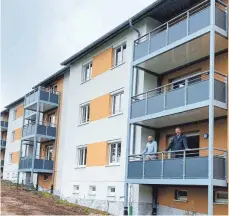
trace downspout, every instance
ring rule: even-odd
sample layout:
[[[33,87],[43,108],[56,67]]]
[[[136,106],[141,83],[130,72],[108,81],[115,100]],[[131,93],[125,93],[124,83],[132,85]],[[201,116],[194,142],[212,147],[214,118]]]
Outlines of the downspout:
[[[129,20],[129,24],[130,28],[131,28],[135,31],[136,31],[138,35],[138,39],[141,35],[140,32],[137,28],[133,26],[131,17]]]

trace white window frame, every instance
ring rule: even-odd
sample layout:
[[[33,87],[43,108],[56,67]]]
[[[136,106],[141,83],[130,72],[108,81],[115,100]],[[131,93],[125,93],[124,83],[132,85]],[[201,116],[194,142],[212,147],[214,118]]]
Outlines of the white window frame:
[[[228,192],[226,191],[215,191],[215,203],[226,204],[228,203],[228,198],[227,200],[223,199],[217,198],[217,194],[221,194],[219,193],[224,194],[228,194]]]
[[[9,153],[8,164],[12,164],[13,157],[13,153]]]
[[[111,115],[115,115],[123,113],[123,100],[122,100],[124,96],[124,91],[123,89],[112,93],[110,93],[111,97]],[[115,106],[115,97],[116,97],[119,96],[118,98],[119,102],[119,110],[116,111],[114,108]]]
[[[81,104],[80,107],[80,113],[79,114],[80,120],[79,124],[82,125],[80,124],[85,124],[89,122],[90,119],[90,102],[86,102],[88,103]],[[86,113],[86,117],[85,115],[86,119],[88,115],[88,119],[83,120],[83,108],[87,106],[88,106],[89,108],[87,108]]]
[[[15,130],[13,130],[11,134],[11,142],[14,142],[15,140]]]
[[[12,114],[13,120],[16,120],[17,116],[17,108],[16,108],[14,109],[13,110],[13,116]]]
[[[76,151],[77,149],[76,156],[77,154],[76,161],[77,167],[86,167],[87,159],[87,152],[86,154],[87,150],[87,146],[79,146],[81,147],[77,147]],[[85,164],[82,164],[78,163],[80,162],[80,151],[83,151],[83,160],[82,158],[83,163],[85,162],[83,161],[86,161]]]
[[[89,189],[88,194],[89,195],[95,196],[96,195],[96,186],[94,185],[89,185]],[[95,190],[93,190],[94,188]]]
[[[93,63],[91,59],[89,62],[83,64],[82,68],[81,77],[81,83],[84,83],[90,80],[91,80],[92,74]],[[90,72],[89,77],[85,76],[87,70],[86,69],[87,66],[89,66],[89,74]]]
[[[173,195],[175,195],[174,199],[175,201],[186,202],[188,201],[188,191],[186,190],[175,190],[175,194]],[[179,192],[186,192],[187,194],[187,196],[185,197],[179,196],[181,197],[178,196]]]
[[[126,59],[126,54],[124,57],[123,50],[124,50],[123,47],[126,46],[125,50],[127,49],[127,45],[126,42],[121,43],[120,45],[113,47],[114,59],[113,67],[115,67],[124,63],[125,63]],[[117,50],[120,49],[121,47],[121,62],[117,62]]]
[[[115,197],[116,189],[115,186],[108,186],[107,189],[107,197]],[[113,192],[110,190],[114,189],[115,191]]]
[[[53,145],[47,145],[46,148],[46,158],[44,159],[48,160],[52,160],[53,154]],[[47,153],[51,150],[50,149],[52,150],[52,156],[50,159],[50,155]]]
[[[115,140],[117,141],[112,141],[108,142],[109,153],[108,157],[109,161],[109,165],[118,165],[120,164],[121,154],[120,155],[119,162],[118,159],[118,144],[119,144],[121,145],[121,149],[122,149],[122,144],[121,140]],[[112,145],[115,145],[115,160],[113,163],[111,160],[111,149]]]
[[[57,92],[57,86],[58,88],[57,84],[52,84],[54,85],[50,86],[49,91],[54,94],[58,93]]]
[[[78,185],[73,185],[73,194],[79,194],[80,186]]]

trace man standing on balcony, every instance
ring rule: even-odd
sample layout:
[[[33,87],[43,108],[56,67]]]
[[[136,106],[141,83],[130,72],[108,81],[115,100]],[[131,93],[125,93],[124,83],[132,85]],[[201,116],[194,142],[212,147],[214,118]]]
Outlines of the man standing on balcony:
[[[168,146],[165,151],[169,151],[171,149],[173,151],[186,150],[188,150],[187,140],[186,136],[181,133],[181,130],[178,126],[175,130],[176,135],[174,136]],[[173,154],[172,154],[175,158],[182,157],[183,157],[183,152],[177,152]]]
[[[150,136],[148,137],[148,141],[144,150],[142,153],[143,157],[145,154],[145,159],[148,160],[156,159],[157,157],[157,155],[153,153],[157,153],[157,142],[153,140],[153,138],[154,137]]]

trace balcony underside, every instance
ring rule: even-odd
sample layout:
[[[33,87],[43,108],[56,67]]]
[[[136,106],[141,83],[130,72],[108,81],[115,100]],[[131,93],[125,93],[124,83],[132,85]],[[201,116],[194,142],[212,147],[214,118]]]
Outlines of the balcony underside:
[[[160,74],[196,61],[204,58],[209,56],[210,50],[210,34],[209,32],[205,34],[198,36],[197,38],[192,35],[186,37],[156,51],[150,54],[135,61],[133,64],[158,74]],[[215,34],[215,53],[218,53],[227,49],[228,45],[227,39],[223,36],[219,34]],[[190,39],[194,37],[196,39]],[[197,35],[199,34],[194,33]]]
[[[50,110],[54,109],[58,107],[58,104],[45,101],[40,101],[39,104],[39,111],[42,112],[46,112]],[[37,110],[37,103],[39,102],[36,102],[32,103],[26,106],[25,109],[35,111]],[[34,115],[31,114],[31,118],[34,118]]]
[[[159,113],[148,115],[141,117],[132,119],[130,122],[132,123],[136,123],[154,128],[161,128],[169,126],[177,125],[192,122],[204,120],[207,120],[209,116],[208,101],[204,102],[202,102],[192,105],[173,109],[164,111]],[[227,115],[227,110],[215,106],[214,108],[214,112],[215,118],[222,117]]]
[[[36,137],[36,141],[42,143],[42,142],[46,142],[50,141],[55,140],[55,137],[51,136],[38,135],[37,133]],[[22,140],[25,141],[30,141],[31,143],[34,142],[35,135],[29,135],[31,136],[22,137]]]

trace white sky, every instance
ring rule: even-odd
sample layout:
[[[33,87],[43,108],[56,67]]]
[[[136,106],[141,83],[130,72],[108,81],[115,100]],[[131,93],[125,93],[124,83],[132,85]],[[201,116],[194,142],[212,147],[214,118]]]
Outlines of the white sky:
[[[149,5],[156,0],[60,0],[1,0],[1,102],[0,107],[2,111],[4,106],[25,95],[37,83],[54,73],[61,68],[60,63],[98,38]]]

